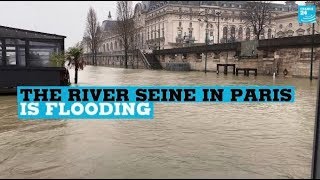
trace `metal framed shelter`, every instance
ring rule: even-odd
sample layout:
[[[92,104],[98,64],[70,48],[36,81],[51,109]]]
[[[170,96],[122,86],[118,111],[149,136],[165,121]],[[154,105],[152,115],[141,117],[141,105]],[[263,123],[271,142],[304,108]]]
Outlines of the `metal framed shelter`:
[[[14,88],[20,85],[61,85],[61,75],[68,73],[64,67],[53,67],[50,62],[50,55],[55,52],[57,53],[64,52],[64,44],[65,36],[21,29],[3,26],[0,26],[0,88]]]
[[[0,26],[0,60],[1,58],[0,66],[13,66],[40,67],[49,67],[49,57],[51,53],[56,52],[60,52],[64,51],[64,42],[65,36],[58,35],[39,32],[20,29],[2,26]]]

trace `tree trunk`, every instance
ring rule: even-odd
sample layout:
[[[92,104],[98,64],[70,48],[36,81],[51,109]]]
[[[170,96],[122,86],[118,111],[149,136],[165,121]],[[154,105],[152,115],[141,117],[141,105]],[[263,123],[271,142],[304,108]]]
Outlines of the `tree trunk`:
[[[91,59],[92,57],[92,65],[94,65],[94,56],[92,51],[91,57],[92,55]]]
[[[125,67],[127,70],[128,66],[128,53],[126,49],[125,51]]]
[[[75,68],[75,84],[79,83],[78,82],[78,68]]]

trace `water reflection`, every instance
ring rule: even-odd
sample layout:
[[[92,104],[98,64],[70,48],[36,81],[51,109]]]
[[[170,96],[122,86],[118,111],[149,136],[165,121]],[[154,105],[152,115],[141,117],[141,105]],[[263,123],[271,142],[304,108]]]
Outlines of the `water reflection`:
[[[197,72],[175,72],[123,69],[88,66],[84,71],[80,71],[79,78],[80,85],[231,85],[235,84],[274,85],[292,85],[296,87],[296,102],[292,104],[266,104],[262,103],[233,105],[229,104],[155,104],[155,119],[151,121],[115,121],[103,122],[90,120],[84,121],[61,121],[23,122],[17,120],[15,96],[0,97],[0,178],[263,178],[310,178],[313,130],[316,96],[316,81],[311,82],[307,79],[288,78],[256,77],[234,76],[230,74],[226,76],[221,74]],[[72,80],[74,74],[71,70]]]

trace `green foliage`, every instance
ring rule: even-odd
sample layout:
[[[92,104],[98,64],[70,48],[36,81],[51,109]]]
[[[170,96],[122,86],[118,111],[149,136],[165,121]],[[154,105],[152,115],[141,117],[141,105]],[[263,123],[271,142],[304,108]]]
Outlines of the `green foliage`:
[[[51,54],[50,57],[50,61],[53,66],[60,67],[64,67],[65,61],[66,63],[65,55],[62,53],[57,53],[55,52]]]
[[[66,58],[68,62],[68,66],[71,68],[73,67],[78,70],[78,69],[83,70],[85,65],[85,62],[82,57],[83,53],[83,49],[79,47],[71,47],[68,51],[66,55]]]

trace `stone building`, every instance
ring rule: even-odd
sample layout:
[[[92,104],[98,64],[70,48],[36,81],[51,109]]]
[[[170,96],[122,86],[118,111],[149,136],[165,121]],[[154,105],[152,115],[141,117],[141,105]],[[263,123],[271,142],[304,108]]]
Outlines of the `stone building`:
[[[246,1],[143,1],[135,5],[134,9],[135,35],[132,40],[134,48],[146,50],[149,49],[168,49],[186,46],[201,45],[205,44],[207,35],[208,44],[221,43],[249,40],[255,39],[253,29],[245,25],[242,15]],[[260,38],[265,39],[285,36],[285,33],[291,35],[290,27],[286,30],[286,26],[292,25],[294,31],[293,35],[300,34],[302,30],[296,27],[296,19],[293,14],[297,12],[298,5],[293,1],[286,1],[286,4],[271,4],[272,10],[276,21],[268,22],[268,28],[264,30]],[[109,12],[109,18],[102,23],[102,27],[107,35],[100,49],[100,53],[117,53],[123,49],[121,40],[116,32],[111,32],[112,27],[115,25],[116,21],[111,18],[111,14]],[[291,25],[286,21],[295,21]],[[301,28],[306,31],[304,34],[308,31],[306,27]],[[278,26],[282,23],[282,29]]]

